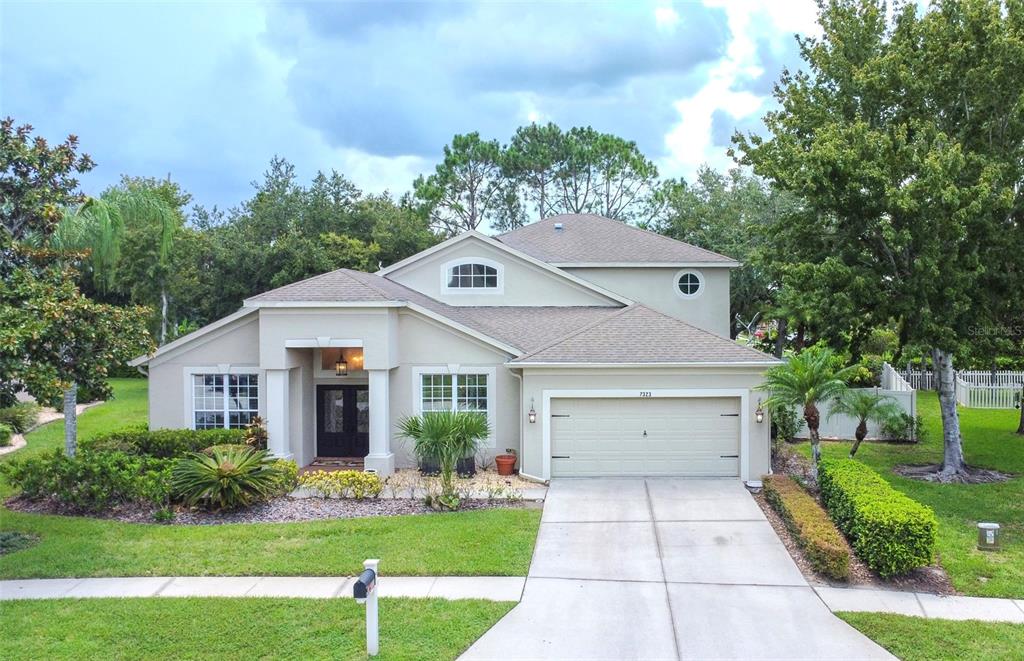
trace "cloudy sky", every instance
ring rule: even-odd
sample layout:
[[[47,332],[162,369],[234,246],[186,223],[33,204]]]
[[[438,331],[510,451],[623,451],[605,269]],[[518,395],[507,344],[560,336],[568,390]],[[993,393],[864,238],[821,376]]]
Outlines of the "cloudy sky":
[[[99,166],[82,180],[86,192],[97,193],[123,174],[174,177],[204,205],[233,206],[248,196],[273,154],[291,159],[304,179],[319,170],[338,169],[367,191],[406,191],[417,174],[430,171],[452,134],[475,130],[504,142],[522,123],[553,121],[563,127],[587,125],[631,139],[670,176],[689,176],[702,163],[728,167],[725,152],[733,129],[759,130],[761,116],[771,106],[770,89],[782,66],[799,66],[794,33],[815,33],[813,0],[757,1],[738,0],[541,3],[521,2],[285,2],[69,3],[4,1],[0,6],[0,113],[34,125],[49,140],[75,133]]]

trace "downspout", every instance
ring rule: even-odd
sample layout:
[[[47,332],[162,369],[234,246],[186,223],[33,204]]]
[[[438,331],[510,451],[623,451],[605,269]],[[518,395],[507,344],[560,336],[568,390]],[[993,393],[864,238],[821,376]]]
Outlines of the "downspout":
[[[140,365],[135,368],[139,374],[141,374],[143,377],[148,378],[148,371],[147,371],[145,366],[141,365]]]
[[[519,476],[523,479],[541,484],[547,484],[547,482],[537,477],[523,473],[522,468],[525,458],[524,429],[524,424],[523,420],[524,414],[523,408],[524,404],[523,387],[523,375],[514,371],[515,367],[506,363],[505,365],[508,369],[511,375],[518,379],[519,383],[519,405],[518,409],[519,423],[519,436],[520,468]]]

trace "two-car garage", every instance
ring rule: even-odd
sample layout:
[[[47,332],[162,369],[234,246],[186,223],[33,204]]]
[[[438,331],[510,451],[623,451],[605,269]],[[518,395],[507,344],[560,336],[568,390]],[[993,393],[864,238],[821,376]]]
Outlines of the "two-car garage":
[[[653,391],[638,391],[629,397],[599,396],[573,397],[551,397],[548,403],[551,477],[616,476],[739,476],[742,432],[741,397],[692,396],[688,397],[661,396]]]

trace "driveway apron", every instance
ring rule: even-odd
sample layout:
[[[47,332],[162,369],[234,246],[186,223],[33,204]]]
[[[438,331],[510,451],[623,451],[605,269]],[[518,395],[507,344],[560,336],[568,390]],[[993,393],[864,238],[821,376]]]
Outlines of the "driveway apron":
[[[598,478],[553,480],[548,492],[534,556],[521,603],[471,647],[462,659],[872,659],[893,658],[883,649],[834,616],[806,582],[750,494],[737,479]]]

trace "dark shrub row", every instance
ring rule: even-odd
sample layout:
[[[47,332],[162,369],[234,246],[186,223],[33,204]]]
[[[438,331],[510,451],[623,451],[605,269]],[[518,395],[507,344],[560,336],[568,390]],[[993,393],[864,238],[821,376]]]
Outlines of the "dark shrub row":
[[[819,470],[819,482],[822,499],[832,518],[850,540],[857,555],[884,579],[906,573],[915,568],[928,565],[933,561],[937,527],[937,522],[933,511],[891,487],[883,478],[866,465],[851,459],[832,459],[822,461]]]
[[[132,455],[121,452],[103,452],[81,451],[73,458],[68,457],[59,449],[50,453],[17,461],[0,464],[0,471],[5,477],[8,483],[20,491],[23,497],[33,500],[51,499],[77,510],[97,512],[118,504],[143,501],[161,505],[166,504],[170,497],[171,471],[175,460]]]
[[[804,551],[807,558],[815,570],[835,580],[848,580],[850,573],[850,552],[847,544],[833,522],[815,499],[790,477],[782,475],[775,475],[764,478],[764,489],[765,497],[782,518]]]
[[[149,430],[144,427],[129,427],[81,441],[79,446],[84,450],[98,452],[120,452],[125,454],[161,458],[175,458],[182,457],[194,452],[198,452],[215,445],[244,444],[245,429],[215,429],[209,430],[169,429]]]

